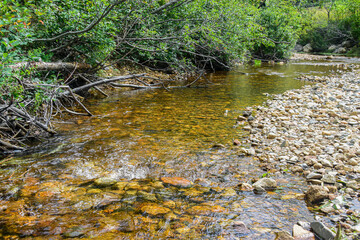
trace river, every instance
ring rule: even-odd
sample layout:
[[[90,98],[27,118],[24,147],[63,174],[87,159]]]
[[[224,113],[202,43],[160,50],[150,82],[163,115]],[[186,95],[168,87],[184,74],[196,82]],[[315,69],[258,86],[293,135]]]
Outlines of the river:
[[[301,61],[280,65],[242,66],[232,71],[214,73],[207,76],[209,82],[191,88],[166,90],[162,89],[114,92],[109,98],[88,100],[86,104],[94,116],[90,117],[63,116],[57,125],[59,134],[38,146],[30,153],[12,158],[1,163],[0,174],[0,210],[0,239],[60,239],[71,238],[94,239],[208,239],[273,239],[277,231],[289,231],[297,221],[311,221],[315,216],[308,209],[301,195],[306,187],[305,180],[286,171],[271,174],[282,185],[277,190],[261,194],[240,191],[237,186],[241,183],[253,181],[268,174],[258,167],[259,163],[251,157],[243,156],[238,146],[232,145],[235,138],[241,141],[247,138],[249,132],[235,125],[237,116],[241,114],[246,107],[263,104],[271,94],[279,94],[311,83],[295,79],[303,74],[318,75],[328,75],[338,71],[343,64],[354,63],[352,58],[335,58],[319,62]],[[185,187],[177,187],[167,183],[160,177],[177,177],[191,182]],[[226,148],[212,148],[220,143]],[[96,179],[106,181],[99,184]]]

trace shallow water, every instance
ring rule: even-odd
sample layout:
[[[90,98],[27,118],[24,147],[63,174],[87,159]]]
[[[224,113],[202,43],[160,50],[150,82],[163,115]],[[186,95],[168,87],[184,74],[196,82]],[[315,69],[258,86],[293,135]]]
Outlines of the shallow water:
[[[86,103],[94,117],[64,117],[65,122],[57,126],[59,134],[36,149],[35,153],[15,157],[2,163],[0,168],[1,190],[0,212],[1,238],[50,239],[74,238],[97,239],[213,239],[219,237],[227,239],[274,239],[275,231],[290,231],[294,223],[301,220],[310,221],[314,218],[299,195],[306,186],[304,180],[286,171],[268,174],[277,180],[280,187],[275,191],[264,194],[256,194],[252,192],[242,192],[236,187],[239,183],[250,182],[267,173],[260,169],[256,160],[241,155],[238,147],[233,146],[233,139],[245,140],[248,133],[240,126],[234,127],[236,117],[248,106],[263,104],[268,98],[267,94],[280,94],[287,90],[297,88],[310,83],[294,79],[302,74],[323,75],[332,74],[343,63],[352,63],[350,59],[343,58],[324,62],[299,62],[282,65],[254,67],[240,67],[234,71],[207,75],[212,84],[201,83],[198,87],[166,91],[162,89],[117,92],[104,99],[92,99]],[[183,177],[195,183],[191,188],[179,188],[162,184],[159,177]],[[102,177],[111,177],[127,187],[98,187],[91,181]],[[211,148],[215,144],[223,144],[226,148]],[[145,210],[149,207],[158,211],[152,214]]]

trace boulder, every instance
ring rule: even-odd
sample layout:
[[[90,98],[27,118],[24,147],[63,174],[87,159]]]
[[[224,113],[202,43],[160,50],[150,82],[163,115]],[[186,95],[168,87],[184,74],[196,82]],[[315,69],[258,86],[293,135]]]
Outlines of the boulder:
[[[303,48],[303,52],[309,53],[312,52],[313,49],[310,43],[306,44]]]
[[[334,232],[333,232],[327,227],[322,223],[320,222],[312,222],[311,225],[311,227],[313,231],[316,235],[322,239],[326,239],[327,240],[334,239],[336,235],[335,234]]]
[[[324,200],[329,198],[329,192],[328,188],[322,186],[312,185],[305,194],[305,201],[309,203],[310,204],[315,204],[320,202]]]
[[[261,178],[261,179],[254,183],[253,185],[254,189],[258,191],[263,189],[266,190],[272,190],[276,189],[277,185],[276,181],[274,179],[268,178]]]
[[[343,47],[340,47],[338,48],[333,52],[337,54],[342,54],[347,52],[347,49]]]
[[[328,49],[328,51],[333,52],[338,48],[340,47],[337,45],[331,45]]]
[[[99,178],[94,181],[94,185],[101,188],[102,187],[109,187],[117,183],[117,181],[115,179],[107,177],[102,177],[104,178]]]
[[[295,240],[315,240],[315,237],[313,233],[296,224],[293,227],[293,236]]]

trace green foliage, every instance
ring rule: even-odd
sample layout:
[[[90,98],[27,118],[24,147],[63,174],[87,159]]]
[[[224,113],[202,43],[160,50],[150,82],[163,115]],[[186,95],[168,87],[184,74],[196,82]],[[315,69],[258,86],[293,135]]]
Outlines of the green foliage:
[[[299,13],[296,8],[292,5],[290,1],[278,1],[270,0],[266,8],[261,9],[258,19],[259,24],[262,26],[265,41],[257,43],[255,53],[257,57],[264,59],[284,59],[289,57],[291,50],[296,45],[301,28],[302,21]]]

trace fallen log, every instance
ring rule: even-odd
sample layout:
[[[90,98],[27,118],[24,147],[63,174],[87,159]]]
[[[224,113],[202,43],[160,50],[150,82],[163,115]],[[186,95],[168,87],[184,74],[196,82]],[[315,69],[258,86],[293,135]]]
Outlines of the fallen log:
[[[52,71],[71,70],[77,69],[79,70],[90,69],[91,65],[83,63],[79,63],[59,62],[21,62],[8,66],[12,69],[29,68],[35,68],[36,70],[45,71]]]

